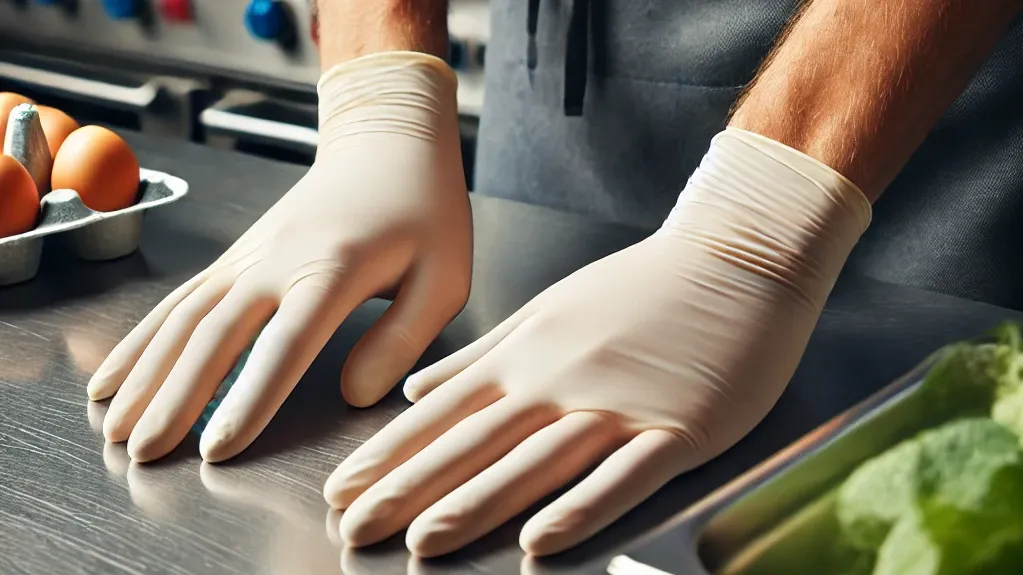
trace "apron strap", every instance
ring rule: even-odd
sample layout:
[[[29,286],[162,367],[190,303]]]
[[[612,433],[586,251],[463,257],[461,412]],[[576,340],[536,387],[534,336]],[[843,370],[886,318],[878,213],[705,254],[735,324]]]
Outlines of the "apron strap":
[[[571,10],[565,59],[564,84],[564,111],[567,116],[582,116],[584,99],[587,81],[588,65],[589,33],[589,10],[590,0],[573,0]]]
[[[536,38],[538,23],[539,5],[541,0],[528,0],[527,28],[528,36],[527,61],[527,68],[531,79],[534,71],[537,65],[537,49]]]
[[[587,81],[590,22],[589,14],[590,0],[571,0],[571,7],[564,65],[564,94],[563,98],[564,112],[567,116],[581,116],[582,112]],[[536,36],[537,32],[540,0],[528,0],[527,19],[528,42],[527,47],[527,69],[531,83],[537,66],[538,52]]]

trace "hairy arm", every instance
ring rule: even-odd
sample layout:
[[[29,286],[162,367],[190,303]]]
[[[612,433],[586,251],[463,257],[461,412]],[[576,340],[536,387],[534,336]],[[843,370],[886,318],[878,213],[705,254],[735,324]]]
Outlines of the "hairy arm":
[[[320,46],[321,68],[325,71],[337,64],[370,53],[395,50],[407,50],[427,53],[443,58],[447,50],[447,0],[316,0],[315,6]]]
[[[944,111],[951,105],[1023,7],[1022,0],[810,0],[802,6],[748,88],[738,101],[729,125],[767,136],[818,159],[855,182],[872,202],[892,181]]]

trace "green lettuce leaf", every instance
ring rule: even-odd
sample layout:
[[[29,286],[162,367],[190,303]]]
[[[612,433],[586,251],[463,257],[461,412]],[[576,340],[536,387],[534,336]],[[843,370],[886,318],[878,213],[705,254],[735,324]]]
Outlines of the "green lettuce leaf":
[[[921,448],[917,441],[909,440],[864,463],[850,475],[839,490],[836,511],[846,541],[855,548],[873,552],[881,546],[893,525],[902,517],[912,512],[916,504]]]

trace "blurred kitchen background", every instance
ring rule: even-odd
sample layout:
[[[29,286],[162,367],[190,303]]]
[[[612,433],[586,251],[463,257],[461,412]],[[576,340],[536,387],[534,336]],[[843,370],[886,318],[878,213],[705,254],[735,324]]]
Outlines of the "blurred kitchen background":
[[[299,164],[312,164],[316,141],[316,83],[319,73],[311,0],[0,0],[0,91],[14,91],[68,112],[82,123],[99,123],[226,148]],[[476,131],[483,98],[483,68],[489,29],[487,0],[450,0],[448,60],[459,75],[459,103],[466,176],[471,185]]]

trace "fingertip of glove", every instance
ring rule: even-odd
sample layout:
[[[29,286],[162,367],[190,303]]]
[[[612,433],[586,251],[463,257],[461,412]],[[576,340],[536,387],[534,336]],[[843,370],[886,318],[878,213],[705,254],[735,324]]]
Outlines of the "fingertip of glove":
[[[103,374],[98,373],[90,379],[87,385],[87,395],[90,401],[100,401],[108,398],[115,394],[116,389]]]
[[[417,372],[408,376],[405,380],[403,386],[403,392],[405,396],[410,402],[415,403],[420,401],[439,387],[445,380],[432,370],[434,366],[429,366]]]
[[[328,478],[321,491],[322,496],[325,502],[333,509],[340,509],[341,507],[336,504],[337,498],[335,494],[335,491],[331,484],[331,478]]]
[[[414,521],[406,531],[405,540],[406,547],[410,553],[417,557],[424,558],[431,558],[443,555],[448,552],[445,545],[446,538],[445,533],[431,528],[418,521]]]
[[[336,494],[338,490],[337,487],[338,480],[335,478],[336,472],[330,475],[325,482],[322,489],[322,496],[331,508],[342,508],[336,504],[337,498]]]
[[[133,434],[128,438],[127,451],[129,456],[132,461],[138,463],[147,463],[160,458],[163,454],[158,452],[155,445],[155,440],[151,438],[139,438],[137,434]]]
[[[204,461],[210,463],[218,463],[233,458],[246,448],[252,440],[246,443],[245,427],[234,417],[224,415],[223,404],[214,414],[202,432],[199,443],[199,452]]]
[[[533,539],[527,539],[520,535],[519,545],[523,552],[532,557],[542,557],[551,553],[547,551],[542,543]]]
[[[356,495],[354,490],[345,476],[335,472],[326,481],[323,488],[323,495],[324,499],[332,508],[339,509],[346,509],[353,501]]]
[[[424,395],[422,387],[419,378],[410,375],[406,380],[403,386],[403,393],[407,400],[413,403],[415,403],[422,399]]]
[[[122,443],[129,439],[131,428],[124,425],[122,418],[116,413],[112,413],[109,409],[103,421],[103,435],[106,441],[113,443]]]
[[[386,519],[380,518],[357,516],[347,513],[342,515],[339,524],[339,533],[345,544],[351,547],[364,547],[379,542],[387,537],[383,533],[386,523]]]
[[[199,449],[200,455],[204,462],[213,464],[218,463],[230,458],[233,455],[229,453],[224,449],[224,438],[219,434],[207,434],[208,430],[204,431],[200,439]]]
[[[558,537],[557,533],[553,533],[544,526],[539,526],[528,522],[523,527],[520,533],[519,540],[519,546],[526,554],[536,557],[541,557],[551,555],[560,552],[566,548],[562,537]]]
[[[341,392],[343,398],[348,405],[358,408],[364,408],[372,406],[381,400],[393,386],[393,384],[381,387],[376,384],[379,378],[357,374],[344,373],[342,380]]]
[[[94,385],[90,383],[87,389],[87,395],[89,400],[95,402],[104,400],[114,395],[99,385]]]

